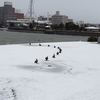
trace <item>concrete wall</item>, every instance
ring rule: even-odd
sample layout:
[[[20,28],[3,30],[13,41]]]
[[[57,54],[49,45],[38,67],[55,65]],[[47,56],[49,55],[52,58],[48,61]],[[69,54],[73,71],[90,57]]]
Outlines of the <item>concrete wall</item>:
[[[98,42],[100,45],[100,37],[98,37]]]

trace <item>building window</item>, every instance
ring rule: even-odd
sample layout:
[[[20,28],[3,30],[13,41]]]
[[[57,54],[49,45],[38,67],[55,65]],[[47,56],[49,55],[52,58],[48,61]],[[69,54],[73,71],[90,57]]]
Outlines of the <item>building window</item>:
[[[16,20],[16,16],[11,16],[7,19],[12,20]]]

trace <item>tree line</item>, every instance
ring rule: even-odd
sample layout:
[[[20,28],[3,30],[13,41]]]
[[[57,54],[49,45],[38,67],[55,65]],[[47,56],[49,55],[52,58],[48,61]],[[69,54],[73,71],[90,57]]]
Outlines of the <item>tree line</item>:
[[[75,24],[74,22],[69,22],[69,23],[63,24],[63,23],[60,23],[60,24],[52,24],[51,27],[52,30],[75,30],[75,31],[83,31],[85,26],[84,25],[81,25],[80,26]],[[48,25],[48,24],[43,24],[43,25],[40,25],[40,24],[33,21],[32,23],[30,23],[28,27],[25,26],[23,26],[23,28],[29,28],[29,29],[34,29],[35,27],[37,29],[41,28],[44,29],[46,25]],[[11,22],[11,23],[9,23],[9,25],[10,27],[15,27],[14,23]],[[21,27],[22,27],[22,26]]]
[[[68,23],[67,23],[64,25],[63,23],[57,24],[50,26],[53,28],[51,29],[58,30],[69,30],[82,31],[84,30],[84,25],[79,25],[81,26],[74,24],[76,23],[70,22]]]

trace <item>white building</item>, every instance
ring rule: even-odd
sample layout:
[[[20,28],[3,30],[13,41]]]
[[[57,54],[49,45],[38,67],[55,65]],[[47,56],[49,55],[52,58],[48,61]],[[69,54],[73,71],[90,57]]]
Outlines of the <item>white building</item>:
[[[58,24],[63,23],[64,25],[67,21],[68,23],[68,16],[64,15],[60,15],[60,12],[58,11],[55,12],[57,13],[53,15],[51,19],[52,24]]]
[[[84,26],[84,21],[78,21],[75,23],[81,27],[82,26]]]
[[[15,13],[21,13],[21,10],[19,9],[15,9]]]
[[[98,27],[90,26],[92,27],[86,27],[84,28],[88,31],[94,31],[99,32],[100,28]]]

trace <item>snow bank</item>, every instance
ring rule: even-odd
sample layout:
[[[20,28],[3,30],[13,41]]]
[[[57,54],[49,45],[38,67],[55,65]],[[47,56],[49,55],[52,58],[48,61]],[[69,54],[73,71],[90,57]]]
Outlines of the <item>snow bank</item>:
[[[100,54],[99,56],[100,49],[100,45],[96,43],[82,42],[61,42],[57,43],[44,43],[43,42],[41,47],[38,43],[32,43],[31,45],[27,44],[13,45],[1,45],[0,48],[0,96],[0,100],[99,100],[100,98],[100,77],[99,79],[100,73]],[[62,49],[62,53],[58,55],[56,55],[59,50],[57,47],[60,47]],[[37,57],[38,60],[38,64],[33,63]],[[49,57],[49,61],[45,61],[45,60],[46,55],[47,56]],[[53,53],[54,55],[55,53],[56,58],[52,58]],[[49,47],[48,48],[48,44],[51,46]],[[56,47],[55,49],[54,46],[56,46]]]

